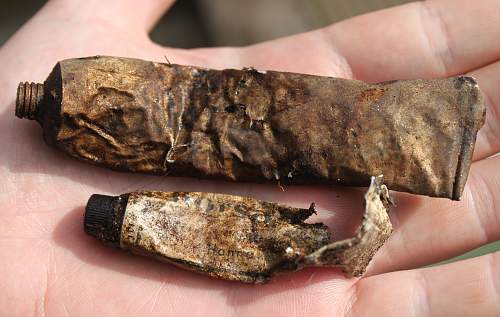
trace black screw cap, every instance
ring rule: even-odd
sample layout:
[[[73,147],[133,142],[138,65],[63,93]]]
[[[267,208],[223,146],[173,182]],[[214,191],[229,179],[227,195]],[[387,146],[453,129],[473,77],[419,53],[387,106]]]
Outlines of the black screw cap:
[[[84,220],[84,229],[86,233],[110,245],[118,247],[120,242],[121,228],[123,220],[123,216],[126,205],[126,199],[121,197],[94,194],[89,199],[86,206]]]

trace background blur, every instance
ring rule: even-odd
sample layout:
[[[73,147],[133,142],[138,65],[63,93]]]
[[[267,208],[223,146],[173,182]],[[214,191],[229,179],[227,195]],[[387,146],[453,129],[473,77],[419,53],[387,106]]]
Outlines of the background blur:
[[[168,14],[163,17],[151,33],[151,38],[156,42],[161,44],[175,47],[188,48],[214,46],[237,46],[246,45],[314,29],[357,15],[411,1],[407,0],[254,0],[178,0]],[[39,9],[47,1],[41,0],[1,0],[0,23],[0,46]],[[460,258],[476,256],[500,249],[500,241],[467,253]]]
[[[178,0],[169,13],[161,20],[150,36],[158,43],[177,47],[188,48],[204,46],[236,46],[249,44],[314,29],[356,15],[399,4],[409,2],[408,0],[262,0]],[[41,0],[1,0],[2,6],[0,13],[0,45],[4,43],[10,35],[34,14],[47,1]]]

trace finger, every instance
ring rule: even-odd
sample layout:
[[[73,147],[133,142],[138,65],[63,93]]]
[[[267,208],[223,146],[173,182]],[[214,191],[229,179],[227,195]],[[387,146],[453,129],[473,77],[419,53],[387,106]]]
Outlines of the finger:
[[[356,78],[371,81],[424,77],[441,77],[460,74],[491,63],[500,57],[500,42],[495,40],[500,34],[500,2],[496,0],[471,1],[465,0],[430,0],[422,2],[417,2],[351,19],[326,29],[330,41],[340,54],[346,57]]]
[[[353,18],[333,25],[324,29],[265,43],[251,47],[245,55],[248,59],[268,67],[289,65],[295,70],[340,76],[352,74],[355,78],[368,81],[379,81],[395,79],[425,77],[440,77],[463,73],[490,63],[500,58],[500,42],[496,40],[500,32],[500,3],[496,0],[487,0],[476,2],[465,0],[436,0],[413,3]]]
[[[498,89],[500,86],[500,62],[495,63],[471,72],[470,75],[476,78],[483,93],[486,105],[486,121],[484,126],[479,131],[476,145],[474,153],[474,160],[485,158],[494,154],[500,152],[500,90]]]
[[[368,274],[372,275],[392,271],[419,267],[460,255],[472,249],[500,239],[500,216],[497,211],[500,204],[500,196],[496,195],[500,192],[500,157],[481,160],[473,164],[462,202],[457,202],[441,199],[429,199],[416,197],[408,195],[399,201],[398,206],[393,215],[395,231],[375,258]]]
[[[360,280],[354,287],[353,293],[354,301],[351,312],[354,316],[459,316],[499,316],[500,310],[500,252],[481,257],[441,266],[410,271],[395,272],[376,276]]]
[[[125,30],[128,29],[150,30],[164,14],[167,9],[171,7],[175,0],[143,0],[139,1],[133,0],[105,0],[107,1],[91,0],[82,1],[74,0],[60,0],[49,2],[47,6],[52,10],[52,13],[59,13],[54,18],[61,17],[92,23],[92,21],[101,20],[106,21],[111,25],[117,26]]]

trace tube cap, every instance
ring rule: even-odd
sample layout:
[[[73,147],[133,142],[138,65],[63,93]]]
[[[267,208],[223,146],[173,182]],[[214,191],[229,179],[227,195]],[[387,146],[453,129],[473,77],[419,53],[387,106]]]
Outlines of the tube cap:
[[[86,206],[84,220],[84,229],[86,233],[108,244],[115,246],[119,246],[120,235],[123,218],[123,210],[125,206],[121,203],[121,197],[110,196],[95,194],[89,198]]]
[[[85,229],[89,228],[97,228],[105,227],[108,222],[108,218],[113,212],[113,203],[116,197],[103,195],[95,194],[89,198],[86,206],[84,223]]]

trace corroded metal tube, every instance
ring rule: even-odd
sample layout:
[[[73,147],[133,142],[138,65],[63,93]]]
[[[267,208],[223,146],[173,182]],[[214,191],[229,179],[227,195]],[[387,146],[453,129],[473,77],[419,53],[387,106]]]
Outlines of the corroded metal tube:
[[[94,195],[89,199],[84,220],[85,231],[107,244],[141,255],[150,256],[177,266],[216,277],[250,283],[259,283],[267,281],[279,273],[298,270],[307,266],[320,266],[339,267],[349,276],[362,276],[375,253],[384,243],[393,230],[386,210],[390,201],[387,188],[382,183],[382,177],[374,177],[365,197],[365,213],[360,227],[352,238],[338,241],[331,239],[327,227],[321,223],[311,224],[303,222],[315,212],[313,203],[309,209],[295,208],[245,197],[211,193],[159,192],[136,192],[115,197],[99,195]]]
[[[16,110],[18,116],[37,120],[43,127],[45,140],[71,156],[95,164],[122,171],[258,182],[278,180],[282,183],[335,183],[354,186],[367,185],[371,175],[384,174],[389,189],[432,196],[460,199],[468,175],[477,132],[484,122],[485,110],[476,81],[469,77],[429,80],[409,80],[370,84],[359,81],[271,71],[261,72],[251,69],[222,71],[114,57],[92,57],[59,61],[43,86],[43,93],[33,95],[32,89],[20,88]],[[30,92],[30,98],[25,97],[26,91]]]

